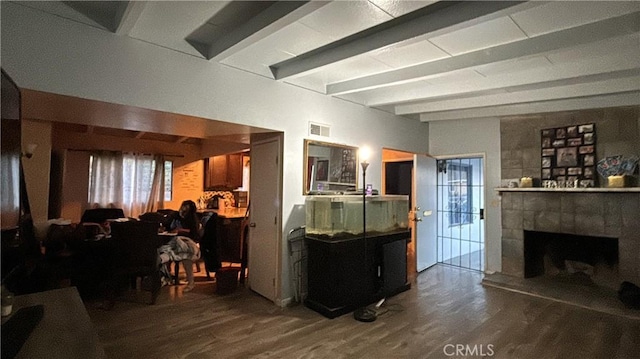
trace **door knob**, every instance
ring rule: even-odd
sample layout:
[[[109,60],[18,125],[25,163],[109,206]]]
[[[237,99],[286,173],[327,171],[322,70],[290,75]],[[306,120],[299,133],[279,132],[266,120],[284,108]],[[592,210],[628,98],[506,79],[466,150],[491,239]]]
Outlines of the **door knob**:
[[[252,222],[248,225],[251,227],[256,227],[256,223],[254,222]]]

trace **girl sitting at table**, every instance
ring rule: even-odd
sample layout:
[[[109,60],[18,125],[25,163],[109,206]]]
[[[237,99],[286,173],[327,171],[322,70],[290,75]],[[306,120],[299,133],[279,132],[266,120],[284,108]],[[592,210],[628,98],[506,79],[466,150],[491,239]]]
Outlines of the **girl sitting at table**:
[[[190,200],[185,200],[181,205],[179,211],[175,213],[168,229],[166,230],[175,234],[188,237],[197,242],[199,239],[199,224],[196,213],[197,210],[194,202]]]
[[[199,224],[196,215],[196,207],[193,201],[188,200],[183,202],[177,215],[172,221],[168,229],[169,232],[177,234],[167,244],[160,247],[159,250],[160,259],[162,264],[161,271],[163,275],[163,283],[171,282],[171,275],[167,264],[170,262],[175,262],[176,267],[182,261],[187,277],[188,282],[183,292],[191,291],[195,287],[193,271],[193,262],[200,258],[200,250],[196,242],[199,238],[198,231]]]

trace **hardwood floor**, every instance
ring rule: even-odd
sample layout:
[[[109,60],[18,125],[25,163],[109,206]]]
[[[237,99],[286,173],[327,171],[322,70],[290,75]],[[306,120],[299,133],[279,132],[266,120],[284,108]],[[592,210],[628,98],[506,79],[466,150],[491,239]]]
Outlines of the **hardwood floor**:
[[[107,354],[113,358],[421,358],[447,358],[447,354],[455,354],[455,344],[468,345],[469,349],[476,349],[475,355],[453,357],[474,357],[515,358],[637,358],[640,354],[640,321],[602,313],[549,300],[481,286],[482,273],[442,265],[438,265],[418,275],[411,289],[387,300],[382,308],[390,310],[371,323],[358,322],[349,314],[330,320],[301,305],[281,309],[243,287],[227,297],[214,294],[215,284],[199,276],[195,291],[182,294],[182,286],[164,287],[156,305],[117,302],[114,310],[104,311],[87,304],[90,316]]]

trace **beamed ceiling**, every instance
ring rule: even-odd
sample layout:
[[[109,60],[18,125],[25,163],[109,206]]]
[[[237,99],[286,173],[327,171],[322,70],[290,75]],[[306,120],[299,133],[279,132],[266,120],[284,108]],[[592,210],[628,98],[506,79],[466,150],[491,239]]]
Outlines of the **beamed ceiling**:
[[[354,1],[147,1],[20,2],[25,5],[122,36],[127,36],[213,62],[236,68],[288,84],[407,117],[428,121],[522,114],[556,108],[567,110],[591,107],[619,106],[640,104],[640,2],[592,1],[532,1],[526,2],[358,0]]]

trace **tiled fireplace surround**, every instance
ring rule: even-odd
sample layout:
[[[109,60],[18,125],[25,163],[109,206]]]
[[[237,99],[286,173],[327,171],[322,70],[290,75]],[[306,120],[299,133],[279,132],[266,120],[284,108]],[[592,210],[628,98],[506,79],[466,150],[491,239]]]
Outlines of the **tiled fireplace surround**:
[[[551,191],[547,192],[502,192],[502,274],[524,278],[524,230],[618,238],[619,252],[618,275],[620,281],[627,280],[640,285],[640,192],[621,193],[613,192],[572,192]],[[597,159],[617,154],[628,155],[640,155],[640,106],[626,107],[523,116],[515,118],[506,118],[501,121],[501,179],[528,177],[540,178],[540,129],[577,124],[595,123],[597,139],[596,148]]]
[[[640,284],[640,193],[595,193],[573,192],[503,192],[502,200],[502,273],[524,278],[524,230],[617,238],[619,247],[618,282],[611,285],[618,285],[623,279]]]

